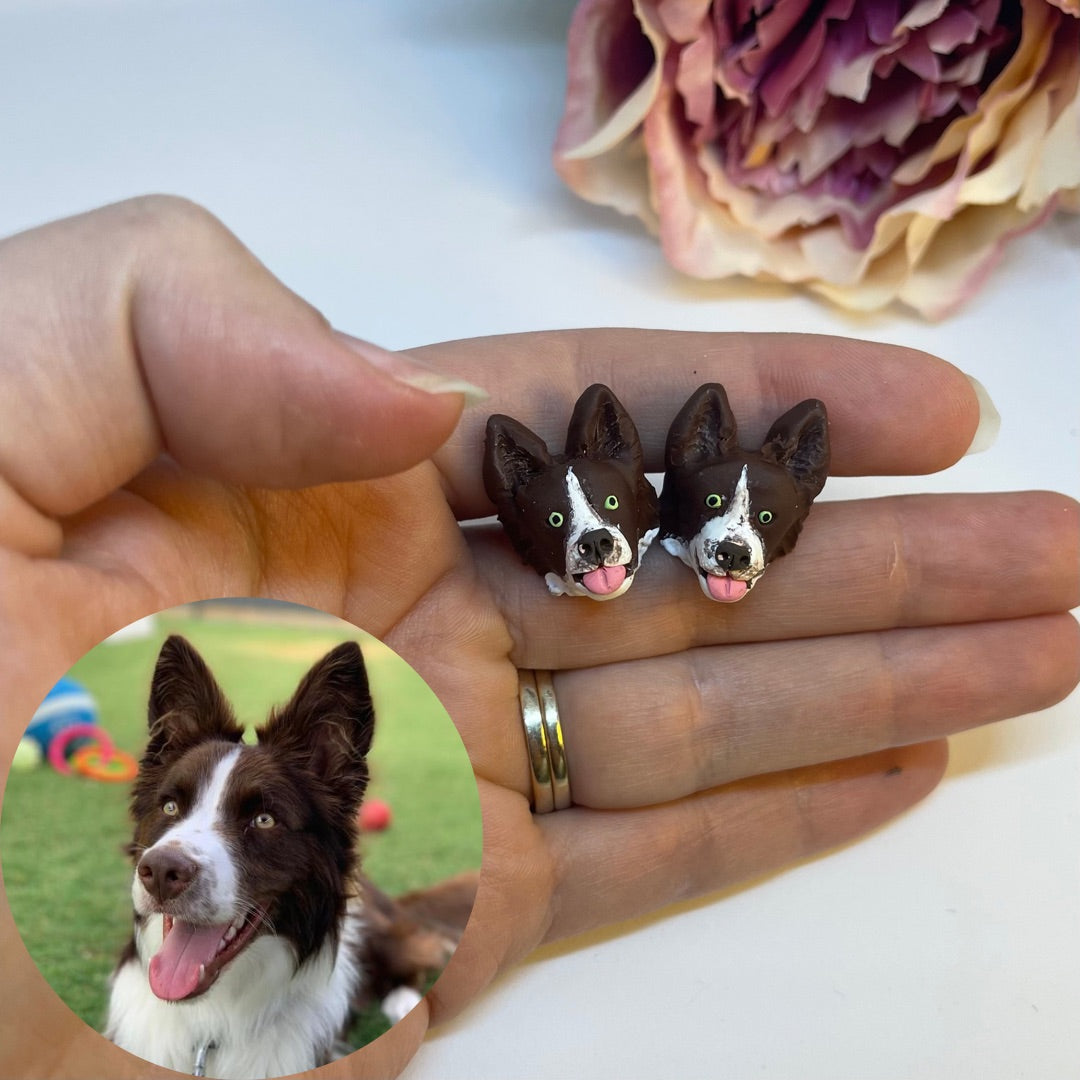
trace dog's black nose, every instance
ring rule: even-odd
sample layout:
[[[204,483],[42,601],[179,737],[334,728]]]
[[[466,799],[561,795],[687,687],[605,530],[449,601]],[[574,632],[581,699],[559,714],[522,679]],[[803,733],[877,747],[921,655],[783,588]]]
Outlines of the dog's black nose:
[[[752,556],[749,546],[741,542],[730,540],[725,540],[718,543],[716,551],[716,557],[724,571],[745,570],[750,568]]]
[[[614,552],[614,540],[610,532],[606,529],[598,529],[583,534],[577,546],[578,553],[583,558],[597,565],[603,564],[605,559]]]
[[[178,896],[188,888],[198,871],[197,864],[176,850],[166,847],[152,850],[145,853],[139,862],[137,872],[142,885],[150,895],[161,901],[169,900]]]

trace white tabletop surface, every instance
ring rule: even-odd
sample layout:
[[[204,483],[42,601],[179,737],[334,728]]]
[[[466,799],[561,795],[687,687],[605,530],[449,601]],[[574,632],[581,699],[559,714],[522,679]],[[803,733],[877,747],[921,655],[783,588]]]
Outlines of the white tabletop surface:
[[[718,330],[782,329],[858,335],[936,352],[982,379],[1003,415],[995,447],[933,478],[833,482],[830,496],[904,491],[1054,488],[1080,496],[1080,219],[1059,219],[1015,244],[976,300],[939,326],[896,313],[854,319],[799,294],[752,286],[705,287],[677,277],[638,226],[576,201],[552,174],[549,149],[561,109],[569,0],[360,0],[352,3],[131,0],[0,0],[0,235],[137,193],[162,190],[192,197],[219,215],[273,271],[343,328],[392,348],[489,333],[579,325],[625,325]],[[1080,1075],[1080,696],[1053,709],[954,738],[948,777],[928,801],[867,840],[747,888],[550,950],[503,977],[460,1018],[429,1039],[406,1073],[408,1080],[516,1080],[520,1078],[773,1078],[783,1080],[1056,1080]],[[1013,523],[1002,522],[1002,553],[1014,546]]]

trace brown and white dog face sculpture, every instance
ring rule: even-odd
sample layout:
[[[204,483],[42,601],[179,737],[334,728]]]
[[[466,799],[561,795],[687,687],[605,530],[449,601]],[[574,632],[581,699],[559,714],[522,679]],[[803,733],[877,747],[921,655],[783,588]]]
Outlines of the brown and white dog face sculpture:
[[[815,398],[801,402],[775,421],[758,452],[747,452],[738,445],[736,423],[722,385],[712,383],[700,387],[686,403],[670,427],[667,443],[665,479],[660,501],[662,547],[694,570],[704,595],[719,602],[737,602],[757,583],[770,561],[792,551],[812,502],[825,485],[829,463],[828,421],[824,405]]]
[[[491,415],[487,424],[483,475],[485,488],[515,549],[544,579],[552,593],[606,600],[620,596],[630,588],[643,556],[658,530],[657,495],[644,474],[642,447],[632,419],[609,388],[595,383],[578,398],[568,429],[565,454],[551,454],[543,440],[520,422],[502,414]]]

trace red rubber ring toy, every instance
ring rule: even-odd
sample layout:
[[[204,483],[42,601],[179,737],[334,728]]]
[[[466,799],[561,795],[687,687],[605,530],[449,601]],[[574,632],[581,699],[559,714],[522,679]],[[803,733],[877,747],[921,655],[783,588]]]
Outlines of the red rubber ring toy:
[[[131,755],[123,751],[114,749],[111,756],[105,756],[100,746],[91,745],[78,748],[71,757],[71,764],[75,771],[91,779],[107,782],[126,782],[134,779],[138,771],[138,764]]]
[[[66,759],[65,751],[72,741],[79,738],[91,738],[96,740],[102,753],[108,758],[114,755],[114,746],[108,734],[95,724],[75,724],[60,731],[50,742],[48,748],[48,761],[57,771],[65,775],[71,775],[72,771]]]

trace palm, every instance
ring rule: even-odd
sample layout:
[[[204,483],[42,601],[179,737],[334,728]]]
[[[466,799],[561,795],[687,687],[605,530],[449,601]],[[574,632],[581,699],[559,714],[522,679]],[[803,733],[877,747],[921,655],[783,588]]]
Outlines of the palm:
[[[752,597],[727,610],[707,602],[684,569],[654,546],[630,592],[609,604],[550,596],[534,572],[522,567],[497,529],[458,526],[492,512],[479,478],[483,415],[467,412],[448,441],[462,402],[453,392],[418,392],[390,355],[334,337],[320,316],[282,288],[212,218],[187,204],[149,200],[99,212],[0,243],[0,308],[0,353],[11,358],[13,396],[0,430],[0,670],[10,724],[2,730],[9,762],[19,727],[58,676],[108,633],[147,613],[201,598],[256,595],[295,601],[336,614],[382,638],[424,676],[458,726],[479,782],[484,820],[484,866],[475,915],[447,972],[416,1010],[367,1053],[373,1075],[396,1075],[417,1047],[428,1019],[456,1011],[503,967],[540,943],[725,887],[866,832],[927,793],[945,769],[945,734],[1049,705],[1076,682],[1077,505],[1056,494],[918,497],[817,505],[794,554],[776,563]],[[963,375],[926,355],[866,343],[808,337],[587,330],[457,342],[421,350],[433,367],[487,387],[491,411],[512,414],[551,442],[559,438],[582,387],[608,381],[639,426],[649,471],[658,471],[667,424],[701,381],[723,381],[746,430],[759,433],[792,402],[814,395],[829,404],[834,474],[919,473],[948,467],[970,444],[979,409]],[[57,1047],[50,1073],[81,1076],[99,1058],[103,1076],[146,1073],[60,1013],[25,956],[8,972],[4,1038],[16,1073],[46,1045]],[[552,669],[566,742],[574,807],[541,817],[530,814],[528,768],[517,697],[517,669]],[[1024,521],[1025,559],[1002,561],[1000,521]],[[17,933],[6,909],[0,916],[5,957]]]
[[[996,559],[992,544],[970,544],[968,523],[988,507],[987,496],[820,505],[795,557],[777,563],[751,603],[726,611],[704,602],[683,569],[656,549],[630,594],[611,605],[549,596],[536,574],[521,565],[496,527],[461,528],[458,519],[487,511],[477,480],[480,417],[471,416],[436,459],[395,477],[288,491],[238,487],[193,475],[164,458],[100,504],[68,522],[62,559],[39,562],[25,583],[27,608],[54,621],[74,606],[94,614],[78,636],[57,644],[51,666],[61,669],[116,626],[143,614],[186,601],[226,595],[262,595],[304,603],[340,616],[385,640],[423,675],[457,723],[479,780],[485,819],[485,884],[469,938],[430,1003],[452,1012],[489,976],[469,942],[500,941],[501,961],[517,959],[544,939],[650,909],[686,888],[671,874],[664,888],[635,889],[634,845],[621,835],[617,812],[658,807],[638,825],[681,838],[686,869],[717,863],[703,856],[700,821],[750,798],[768,822],[790,789],[790,777],[773,783],[769,776],[789,769],[810,791],[822,781],[812,766],[931,737],[1036,704],[1061,688],[989,687],[969,692],[963,709],[928,729],[893,689],[919,671],[923,704],[952,692],[948,674],[931,658],[946,654],[953,670],[1011,670],[989,657],[1063,650],[1060,624],[1047,618],[999,622],[1037,613],[1062,586],[1050,574],[1063,549],[1051,524],[1060,505],[1037,496],[1018,496],[1026,519],[1046,518],[1045,549],[1021,587],[981,601],[979,585]],[[939,749],[914,749],[847,766],[854,786],[906,760],[911,786],[857,794],[863,814],[816,824],[811,849],[774,827],[706,877],[693,870],[693,892],[715,888],[862,831],[935,782],[944,760]],[[553,668],[564,716],[577,809],[544,819],[529,814],[527,765],[517,700],[517,668]],[[601,901],[576,893],[575,873],[595,858],[607,858],[625,879]],[[832,685],[815,692],[822,671],[865,673],[831,724],[806,725],[800,718],[838,708]],[[897,565],[897,537],[915,537],[929,524],[940,540],[933,545],[910,544]],[[644,430],[653,469],[662,432]],[[906,585],[913,576],[929,586],[913,598]],[[938,583],[947,581],[954,600],[942,603]],[[753,690],[732,698],[734,681]]]

